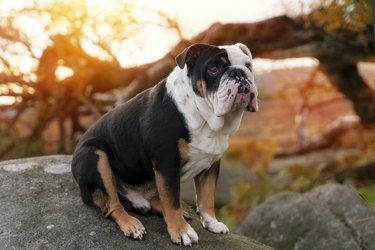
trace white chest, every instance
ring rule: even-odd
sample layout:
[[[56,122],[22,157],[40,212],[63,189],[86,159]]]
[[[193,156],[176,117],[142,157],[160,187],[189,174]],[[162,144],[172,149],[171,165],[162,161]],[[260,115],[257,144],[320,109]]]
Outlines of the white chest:
[[[182,167],[181,176],[181,182],[184,182],[188,180],[192,179],[204,170],[208,169],[214,163],[220,159],[228,146],[228,135],[221,133],[217,133],[210,130],[207,126],[197,133],[191,135],[191,142],[189,145],[189,159],[187,163]]]
[[[187,67],[182,70],[175,66],[174,71],[170,74],[167,80],[166,86],[168,93],[173,99],[178,109],[184,117],[190,134],[189,153],[189,161],[182,167],[181,174],[181,182],[192,179],[204,170],[209,168],[212,164],[220,159],[227,148],[229,136],[237,131],[239,127],[243,112],[242,110],[226,114],[225,117],[218,117],[214,114],[211,102],[209,98],[197,96],[192,89],[192,84],[190,79],[187,75]]]

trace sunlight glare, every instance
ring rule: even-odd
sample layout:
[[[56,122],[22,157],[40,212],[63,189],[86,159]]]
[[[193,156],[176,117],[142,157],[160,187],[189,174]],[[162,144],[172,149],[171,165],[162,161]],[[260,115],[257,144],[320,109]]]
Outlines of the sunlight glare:
[[[18,96],[6,96],[11,92],[13,92],[15,94],[22,94],[24,90],[23,87],[22,87],[17,84],[13,83],[8,83],[10,84],[4,84],[0,85],[0,106],[5,105],[12,105],[18,102],[20,102],[22,101],[22,97]]]
[[[74,71],[70,68],[65,66],[60,65],[56,67],[55,73],[55,77],[57,80],[58,81],[62,81],[74,75]]]
[[[38,59],[37,61],[36,59],[26,55],[17,55],[15,56],[11,56],[11,57],[10,61],[12,66],[18,70],[22,74],[27,74],[31,72],[32,72],[33,69],[35,69],[38,63]]]
[[[1,84],[0,87],[0,95],[5,95],[9,93],[9,89],[5,84]]]
[[[81,42],[83,50],[90,55],[98,58],[101,60],[105,61],[109,61],[112,59],[111,56],[111,55],[98,46],[94,44],[93,43],[93,42],[87,39],[81,39]]]
[[[3,105],[13,105],[16,101],[16,97],[10,96],[0,96],[0,106]]]
[[[304,57],[302,58],[292,58],[276,60],[259,58],[255,58],[253,62],[254,64],[254,69],[258,72],[256,73],[268,72],[273,70],[291,68],[313,67],[315,67],[319,65],[319,61],[317,59],[310,57]]]
[[[119,15],[119,10],[123,8],[124,3],[134,4],[137,8],[130,8],[138,22],[142,23],[141,29],[136,31],[130,37],[122,41],[115,41],[110,46],[111,52],[115,54],[120,63],[124,67],[144,64],[158,59],[165,55],[181,39],[177,34],[176,30],[165,28],[156,17],[160,10],[173,20],[177,21],[184,39],[190,39],[216,22],[253,22],[273,16],[285,13],[286,8],[297,9],[297,1],[291,0],[264,0],[260,3],[255,1],[241,0],[233,0],[229,2],[220,2],[220,4],[214,4],[210,1],[193,0],[187,1],[163,0],[129,0],[125,1],[117,0],[83,0],[87,7],[87,15],[91,18],[97,20],[95,30],[100,38],[110,37],[112,30],[111,24],[106,23],[106,16]],[[44,32],[42,23],[49,22],[44,15],[39,23],[26,15],[16,20],[16,26],[24,29],[28,37],[32,40],[33,46],[32,50],[36,50],[39,57],[48,42],[48,35]],[[83,27],[86,38],[81,38],[81,43],[85,52],[102,60],[112,60],[111,55],[95,44],[98,40],[93,31]],[[30,72],[38,65],[31,59],[21,55],[11,60],[13,66],[17,67],[20,73]],[[268,70],[280,67],[294,65],[299,66],[307,64],[314,65],[314,61],[304,61],[283,63],[264,60],[259,62],[261,68]],[[19,8],[22,4],[14,4],[4,0],[0,0],[0,6],[5,8]],[[67,27],[62,24],[54,27],[56,33],[68,33]],[[59,80],[70,76],[67,70],[62,70],[63,73],[56,73]],[[82,16],[86,15],[79,9],[82,5],[77,4],[75,15]],[[26,0],[20,0],[26,7],[31,3]],[[35,0],[39,3],[45,3],[49,1]],[[129,11],[126,7],[125,11]]]
[[[17,94],[21,94],[23,92],[23,88],[19,85],[15,83],[9,83],[7,87],[13,92]]]
[[[106,36],[110,35],[111,31],[111,28],[109,24],[103,23],[101,24],[99,24],[98,28],[97,26],[97,30],[100,36]]]
[[[105,15],[112,13],[116,13],[118,9],[120,2],[119,0],[109,0],[105,1],[101,0],[86,0],[86,4],[88,13],[88,15],[95,17],[100,21],[103,17]]]

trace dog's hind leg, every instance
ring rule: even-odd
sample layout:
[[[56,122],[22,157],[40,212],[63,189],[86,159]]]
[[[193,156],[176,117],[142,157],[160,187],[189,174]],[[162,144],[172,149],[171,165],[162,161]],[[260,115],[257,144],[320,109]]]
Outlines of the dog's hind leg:
[[[157,196],[159,195],[155,196],[150,200],[151,210],[154,213],[159,215],[163,215],[163,211],[161,206],[159,196]]]
[[[146,232],[144,227],[140,221],[134,217],[129,215],[121,204],[118,195],[116,187],[115,178],[106,154],[103,150],[96,150],[92,147],[82,147],[73,160],[73,173],[79,185],[83,201],[89,205],[95,205],[100,208],[103,214],[106,218],[110,218],[117,223],[117,224],[126,236],[136,239],[142,239]]]
[[[129,215],[124,209],[120,202],[117,191],[115,183],[115,179],[108,160],[107,155],[103,151],[97,150],[96,153],[99,157],[97,168],[103,182],[105,190],[107,194],[106,195],[99,191],[95,191],[93,198],[94,203],[101,208],[103,213],[105,217],[111,217],[117,224],[127,237],[131,237],[135,239],[141,239],[146,232],[144,227],[139,220],[134,217]]]

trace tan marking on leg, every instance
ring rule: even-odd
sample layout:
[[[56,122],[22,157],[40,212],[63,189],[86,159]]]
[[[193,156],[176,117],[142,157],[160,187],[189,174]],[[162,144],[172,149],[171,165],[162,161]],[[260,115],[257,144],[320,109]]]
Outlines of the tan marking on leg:
[[[217,221],[215,214],[215,197],[216,185],[218,173],[218,165],[214,165],[208,170],[200,174],[194,178],[196,194],[196,201],[198,210],[201,217],[201,222],[204,228],[205,228],[209,231],[216,233],[228,233],[228,229],[226,225],[221,222]]]
[[[173,207],[173,202],[171,198],[170,193],[167,187],[163,176],[157,171],[155,171],[155,175],[156,185],[158,190],[160,201],[161,206],[164,218],[167,225],[167,229],[170,235],[172,242],[177,244],[181,244],[181,240],[182,234],[186,233],[188,228],[188,224],[183,217],[183,211],[181,207],[177,208]]]
[[[115,179],[111,168],[106,155],[103,151],[97,150],[96,153],[99,157],[97,168],[102,180],[108,196],[105,196],[100,190],[96,190],[93,195],[94,203],[100,207],[105,217],[111,217],[117,224],[124,233],[127,236],[131,237],[135,239],[142,239],[145,230],[143,226],[139,220],[127,214],[123,207],[120,203],[117,192],[115,183]]]
[[[155,196],[150,200],[151,210],[154,213],[159,215],[163,215],[163,211],[161,206],[159,196]],[[192,219],[192,218],[189,213],[184,210],[183,211],[183,216],[186,222],[191,223]]]
[[[158,194],[157,196],[153,197],[150,201],[151,209],[153,213],[163,215],[163,212],[160,201]]]
[[[157,169],[156,163],[153,161],[151,161],[153,166],[153,170],[156,171]]]
[[[203,80],[199,80],[198,79],[197,84],[198,91],[202,97],[206,97],[208,96],[207,93],[207,89],[206,82]]]
[[[181,138],[178,141],[178,147],[180,155],[181,163],[181,165],[184,165],[187,161],[188,163],[189,157],[189,146],[185,139]]]
[[[103,193],[103,192],[98,189],[93,193],[92,197],[93,201],[96,206],[100,208],[104,216],[106,215],[108,211],[108,207],[109,203],[107,198]]]
[[[214,218],[216,218],[215,213],[215,199],[217,176],[215,172],[214,171],[210,171],[208,172],[204,172],[194,178],[195,189],[196,195],[196,204],[199,211],[203,212],[203,211],[207,213]]]

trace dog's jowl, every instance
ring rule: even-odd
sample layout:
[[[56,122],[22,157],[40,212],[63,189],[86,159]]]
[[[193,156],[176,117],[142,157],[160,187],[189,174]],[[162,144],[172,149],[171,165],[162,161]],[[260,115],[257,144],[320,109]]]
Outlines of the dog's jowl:
[[[113,219],[126,236],[141,240],[147,232],[140,221],[127,213],[125,209],[131,209],[139,213],[144,214],[152,211],[163,215],[172,242],[187,246],[198,242],[198,234],[184,219],[180,195],[180,182],[194,179],[196,194],[196,201],[203,227],[214,233],[228,233],[228,227],[216,219],[214,208],[216,184],[219,172],[220,158],[228,146],[228,137],[237,131],[244,111],[258,111],[257,91],[252,70],[252,58],[249,50],[243,43],[227,46],[214,46],[203,44],[195,44],[186,49],[176,57],[177,65],[167,78],[150,89],[146,90],[127,102],[107,113],[99,120],[83,135],[74,152],[72,164],[72,172],[79,186],[83,202],[100,208],[104,216]]]

